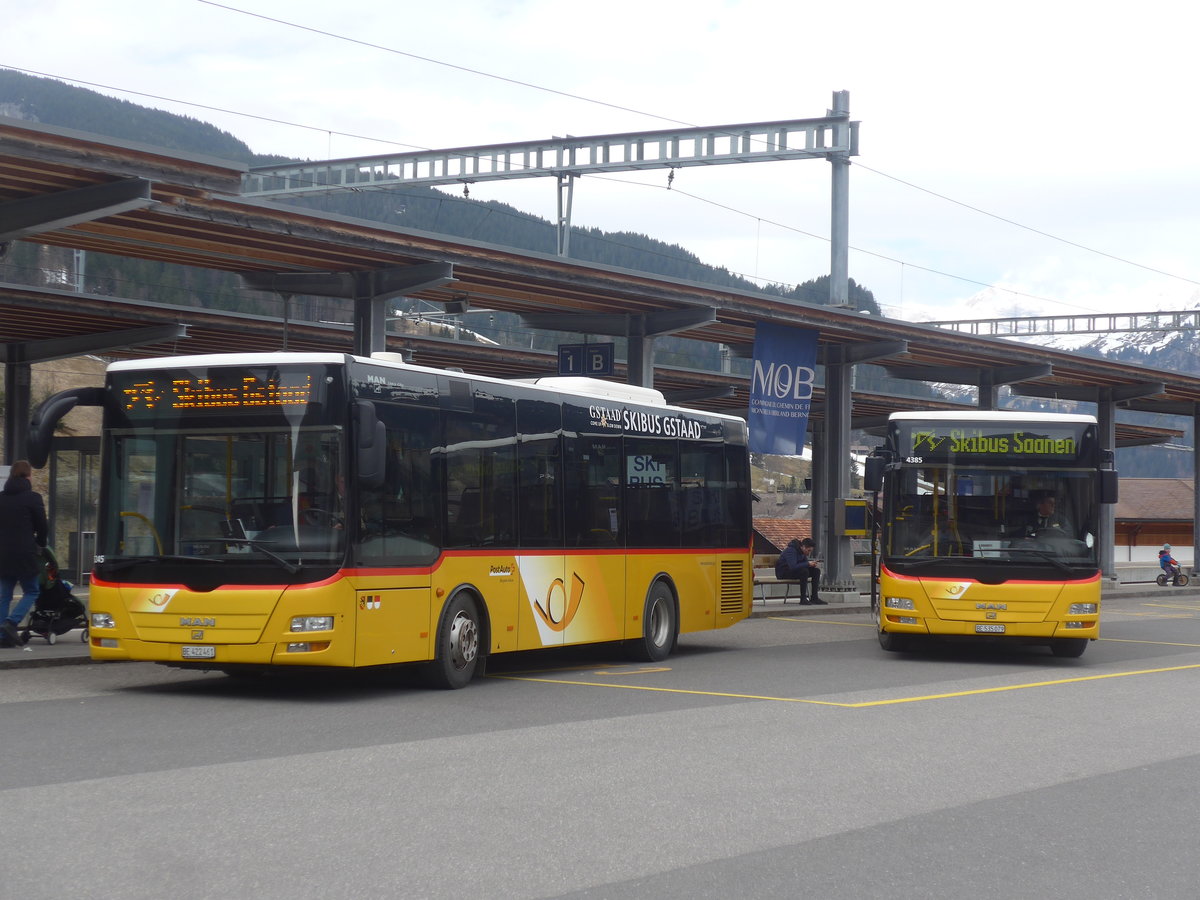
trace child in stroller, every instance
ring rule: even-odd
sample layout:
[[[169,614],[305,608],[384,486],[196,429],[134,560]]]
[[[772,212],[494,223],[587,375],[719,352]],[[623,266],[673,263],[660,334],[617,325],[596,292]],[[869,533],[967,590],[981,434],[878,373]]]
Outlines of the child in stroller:
[[[32,633],[42,637],[50,644],[54,644],[58,636],[78,627],[82,627],[81,641],[88,641],[88,632],[84,604],[71,594],[73,585],[60,576],[56,557],[50,547],[43,550],[43,565],[39,580],[41,590],[21,635],[23,641],[27,642]]]

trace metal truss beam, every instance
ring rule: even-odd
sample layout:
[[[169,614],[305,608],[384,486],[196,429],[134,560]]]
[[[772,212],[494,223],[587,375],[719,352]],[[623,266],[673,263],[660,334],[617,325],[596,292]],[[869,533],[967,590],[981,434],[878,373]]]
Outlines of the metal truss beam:
[[[1016,337],[1070,334],[1192,330],[1200,328],[1200,310],[1145,312],[1022,317],[969,320],[941,320],[921,323],[973,335],[993,337]]]
[[[857,154],[858,123],[849,121],[848,113],[817,118],[590,136],[390,154],[251,168],[243,180],[243,197],[281,197],[349,190],[387,189],[412,185],[468,184],[483,181],[614,172],[816,158],[825,159]]]

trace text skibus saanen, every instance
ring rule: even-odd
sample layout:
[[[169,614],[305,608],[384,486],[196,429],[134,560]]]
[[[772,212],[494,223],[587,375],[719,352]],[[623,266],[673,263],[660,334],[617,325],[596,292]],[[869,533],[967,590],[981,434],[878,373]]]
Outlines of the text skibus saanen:
[[[981,413],[898,413],[891,415],[885,444],[867,462],[867,488],[882,491],[880,558],[878,580],[878,636],[884,650],[912,649],[927,637],[991,638],[1047,644],[1057,656],[1079,656],[1099,634],[1100,574],[1098,551],[1101,504],[1116,502],[1116,474],[1111,465],[1111,453],[1100,448],[1095,417],[1080,415]]]
[[[752,595],[749,465],[744,421],[667,405],[657,391],[581,379],[513,382],[411,366],[389,353],[365,359],[333,354],[284,354],[171,358],[111,364],[103,394],[104,426],[100,521],[90,600],[91,650],[94,659],[129,659],[234,671],[265,665],[360,667],[423,661],[432,682],[453,688],[467,684],[490,653],[621,640],[640,657],[658,661],[673,649],[679,633],[726,627],[748,616]]]

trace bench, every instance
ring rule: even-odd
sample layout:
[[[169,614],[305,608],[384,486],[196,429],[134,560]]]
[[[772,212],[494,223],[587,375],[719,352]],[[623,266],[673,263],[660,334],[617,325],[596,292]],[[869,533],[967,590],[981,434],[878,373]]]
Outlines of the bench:
[[[790,590],[792,585],[799,585],[803,582],[798,579],[786,579],[780,578],[774,574],[775,566],[780,554],[756,554],[752,556],[753,585],[756,591],[761,588],[760,598],[765,606],[767,595],[767,586],[780,585],[785,585],[784,604],[790,597]],[[766,569],[765,573],[759,575],[759,569]]]

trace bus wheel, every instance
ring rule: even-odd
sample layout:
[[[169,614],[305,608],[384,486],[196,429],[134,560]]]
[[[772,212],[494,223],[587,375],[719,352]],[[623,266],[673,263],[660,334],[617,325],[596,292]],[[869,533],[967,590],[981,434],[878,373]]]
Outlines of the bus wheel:
[[[911,639],[909,635],[905,635],[879,630],[878,635],[879,643],[882,649],[889,652],[901,652],[910,649],[911,645]]]
[[[1050,647],[1054,656],[1065,658],[1076,658],[1081,656],[1087,648],[1088,639],[1080,638],[1058,638],[1051,641]]]
[[[662,580],[658,580],[650,588],[645,603],[643,617],[644,632],[642,638],[630,641],[628,645],[630,654],[640,660],[655,662],[664,660],[674,648],[678,633],[678,625],[674,595],[669,586]]]
[[[460,593],[452,599],[443,615],[437,636],[435,659],[425,667],[427,680],[431,686],[446,689],[458,689],[466,686],[475,675],[480,661],[480,641],[481,629],[476,605],[467,593]]]

